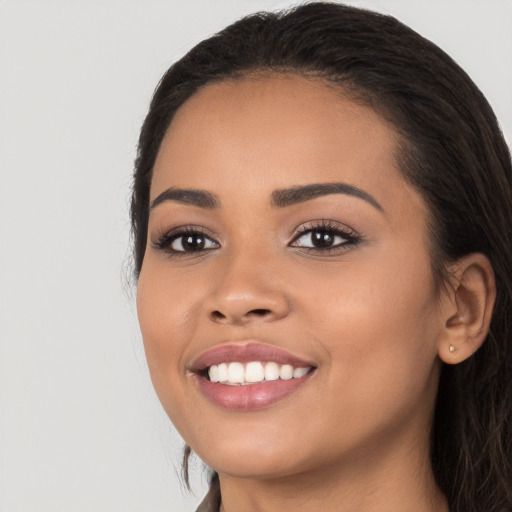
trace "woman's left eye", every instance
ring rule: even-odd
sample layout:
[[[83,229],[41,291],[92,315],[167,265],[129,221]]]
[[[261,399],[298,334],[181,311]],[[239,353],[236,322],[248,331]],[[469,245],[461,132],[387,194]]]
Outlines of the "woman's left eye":
[[[326,251],[343,247],[353,244],[357,241],[357,237],[338,228],[330,226],[331,227],[314,227],[305,229],[298,235],[294,238],[290,245],[293,247],[301,247],[318,251]]]

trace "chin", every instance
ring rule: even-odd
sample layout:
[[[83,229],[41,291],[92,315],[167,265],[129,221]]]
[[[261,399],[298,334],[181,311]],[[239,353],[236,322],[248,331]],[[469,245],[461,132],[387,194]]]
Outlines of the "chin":
[[[225,432],[219,436],[213,435],[205,442],[197,442],[191,439],[189,443],[195,453],[210,467],[219,473],[241,478],[255,478],[262,479],[282,477],[293,474],[306,465],[308,459],[301,454],[299,449],[300,445],[299,441],[288,437],[288,442],[284,442],[282,434],[277,436],[271,432],[258,432],[253,429],[249,428],[234,435],[230,432]]]
[[[239,453],[214,453],[202,459],[206,464],[220,474],[228,475],[235,478],[258,479],[258,480],[275,479],[290,476],[304,470],[304,464],[300,462],[284,458],[278,452],[270,456],[264,455],[248,457]]]

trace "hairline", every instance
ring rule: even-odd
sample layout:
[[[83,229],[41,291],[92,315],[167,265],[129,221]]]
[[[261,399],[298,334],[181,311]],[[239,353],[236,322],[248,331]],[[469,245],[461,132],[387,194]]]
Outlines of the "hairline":
[[[411,172],[413,165],[409,160],[408,155],[420,151],[412,139],[400,125],[396,114],[377,94],[358,84],[352,79],[348,77],[345,81],[342,76],[337,76],[329,71],[297,66],[282,66],[262,65],[237,70],[211,77],[206,81],[198,86],[174,111],[165,129],[155,154],[155,159],[147,177],[148,183],[148,200],[149,200],[155,164],[163,142],[176,116],[189,101],[206,88],[227,83],[235,83],[243,81],[264,81],[276,77],[296,77],[305,79],[326,87],[342,99],[348,100],[360,106],[371,109],[396,135],[396,144],[393,154],[397,169],[406,184],[412,187],[421,197],[426,210],[425,245],[429,254],[430,264],[435,287],[437,293],[444,289],[448,281],[447,267],[450,262],[442,250],[438,234],[439,230],[436,225],[436,220],[427,194],[415,183]],[[148,226],[150,209],[149,204],[146,213],[146,231]]]

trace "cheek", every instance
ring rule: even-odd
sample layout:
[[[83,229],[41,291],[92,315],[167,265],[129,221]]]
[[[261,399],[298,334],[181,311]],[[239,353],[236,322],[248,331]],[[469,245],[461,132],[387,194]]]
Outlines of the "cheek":
[[[429,262],[413,259],[392,262],[386,267],[383,263],[354,266],[345,272],[341,269],[322,279],[315,279],[317,286],[309,288],[308,294],[303,293],[302,309],[305,320],[304,327],[324,350],[326,359],[332,370],[331,375],[349,401],[353,396],[355,404],[374,404],[375,408],[385,408],[388,397],[393,397],[393,401],[414,401],[432,381],[431,374],[437,359],[437,343],[439,334],[437,314],[437,296],[434,289]]]
[[[426,432],[435,397],[437,385],[436,343],[437,339],[435,297],[428,278],[429,270],[428,265],[420,271],[405,272],[403,277],[384,272],[382,267],[362,267],[357,271],[333,273],[329,279],[316,280],[318,286],[310,287],[301,306],[307,338],[314,340],[324,354],[322,386],[330,403],[328,421],[325,416],[324,404],[309,412],[323,419],[322,428],[332,439],[332,447],[338,445],[347,448],[375,439],[378,445],[379,436],[393,433],[398,426],[413,422]],[[300,436],[314,440],[314,426],[303,429]]]
[[[170,281],[166,273],[153,264],[151,255],[145,261],[139,279],[137,293],[137,307],[139,322],[150,373],[159,394],[162,380],[166,381],[174,376],[183,373],[183,350],[192,334],[194,321],[191,317],[191,302],[186,293],[186,289],[177,282]]]
[[[137,309],[147,363],[154,388],[163,407],[179,431],[186,432],[194,417],[187,401],[187,397],[183,386],[188,380],[184,361],[189,342],[194,334],[194,327],[198,323],[193,317],[193,301],[187,292],[191,288],[170,278],[164,269],[154,264],[151,256],[145,260],[139,279],[137,293]]]

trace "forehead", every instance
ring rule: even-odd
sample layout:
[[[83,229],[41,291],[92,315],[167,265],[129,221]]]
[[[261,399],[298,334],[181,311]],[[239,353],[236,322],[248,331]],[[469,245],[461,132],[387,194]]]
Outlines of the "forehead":
[[[392,126],[370,108],[355,102],[341,91],[317,79],[310,79],[294,75],[269,75],[257,77],[248,77],[205,86],[195,94],[178,110],[164,138],[155,164],[152,188],[153,197],[170,186],[216,189],[222,186],[224,193],[229,182],[235,191],[242,187],[249,192],[259,192],[267,183],[276,188],[283,188],[295,184],[342,181],[365,188],[384,189],[401,177],[396,165],[394,153],[399,139]]]

